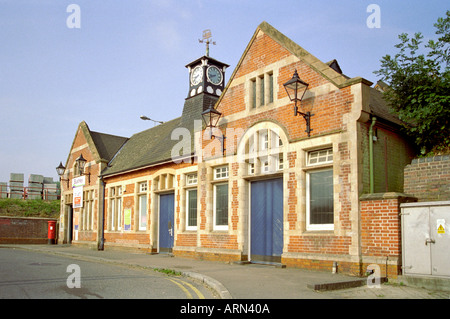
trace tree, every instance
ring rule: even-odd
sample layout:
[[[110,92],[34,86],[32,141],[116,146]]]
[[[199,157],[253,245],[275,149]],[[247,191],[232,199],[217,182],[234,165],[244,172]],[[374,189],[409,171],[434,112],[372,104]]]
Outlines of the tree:
[[[450,40],[450,11],[446,11],[446,18],[439,18],[434,25],[438,36],[437,40],[431,40],[422,48],[423,35],[419,32],[411,38],[405,33],[399,35],[400,43],[395,46],[399,51],[394,57],[388,54],[381,58],[381,68],[374,73],[389,85],[389,89],[385,90],[384,97],[391,107],[393,111],[405,124],[405,131],[415,142],[422,155],[431,152],[445,152],[450,151],[450,68],[449,46]],[[425,52],[418,55],[418,51]]]

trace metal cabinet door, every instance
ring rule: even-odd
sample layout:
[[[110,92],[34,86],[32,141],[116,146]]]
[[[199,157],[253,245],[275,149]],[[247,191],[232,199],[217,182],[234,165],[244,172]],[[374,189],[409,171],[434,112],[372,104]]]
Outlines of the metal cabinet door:
[[[434,241],[431,245],[431,253],[432,275],[443,276],[450,276],[450,234],[449,230],[450,224],[450,212],[448,206],[436,206],[434,207],[430,207],[430,231],[432,240]]]
[[[430,256],[431,250],[430,235],[429,207],[406,207],[402,209],[402,229],[403,251],[403,271],[404,275],[411,274],[431,275],[431,260]]]

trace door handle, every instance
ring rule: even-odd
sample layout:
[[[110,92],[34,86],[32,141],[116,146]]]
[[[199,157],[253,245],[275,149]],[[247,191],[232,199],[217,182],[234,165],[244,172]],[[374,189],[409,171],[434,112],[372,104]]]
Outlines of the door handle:
[[[434,244],[435,242],[435,240],[433,239],[428,238],[425,240],[425,244],[426,246],[429,242],[430,243]]]
[[[173,236],[173,232],[172,223],[169,219],[168,224],[168,231],[170,236]]]

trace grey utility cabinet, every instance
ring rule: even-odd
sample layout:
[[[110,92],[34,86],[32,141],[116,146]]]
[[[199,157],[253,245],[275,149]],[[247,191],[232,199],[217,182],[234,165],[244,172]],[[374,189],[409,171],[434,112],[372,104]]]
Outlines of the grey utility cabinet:
[[[403,275],[420,275],[446,277],[450,277],[450,201],[439,201],[437,202],[427,202],[407,203],[401,204],[402,245],[402,261]]]

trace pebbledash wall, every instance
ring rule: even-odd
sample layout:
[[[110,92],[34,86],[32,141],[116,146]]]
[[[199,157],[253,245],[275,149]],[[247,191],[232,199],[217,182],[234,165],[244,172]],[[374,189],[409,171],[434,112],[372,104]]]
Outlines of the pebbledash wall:
[[[60,237],[68,239],[68,234],[73,233],[73,244],[99,245],[103,235],[105,248],[139,249],[154,253],[159,253],[159,199],[161,194],[174,193],[175,208],[173,255],[193,258],[229,261],[252,261],[252,221],[256,215],[251,206],[252,189],[255,182],[282,179],[282,210],[280,227],[275,230],[281,234],[280,262],[288,266],[330,271],[334,262],[338,263],[339,271],[356,275],[364,274],[368,265],[377,264],[394,278],[400,272],[401,264],[400,231],[398,216],[399,203],[410,199],[403,195],[403,167],[411,162],[411,148],[398,130],[398,122],[392,118],[380,98],[381,93],[371,87],[372,83],[362,78],[348,78],[333,63],[323,63],[264,21],[256,30],[215,106],[223,114],[218,126],[225,135],[225,154],[220,154],[221,145],[218,139],[205,140],[205,130],[195,131],[195,138],[201,146],[197,153],[187,161],[157,163],[138,169],[116,172],[110,175],[100,173],[108,170],[106,156],[99,156],[98,144],[89,142],[90,132],[85,124],[80,124],[67,164],[67,179],[72,180],[74,160],[82,151],[90,166],[91,180],[86,189],[92,208],[87,216],[85,209],[71,211],[72,190],[68,184],[63,188],[65,201],[62,205],[61,221],[63,225]],[[282,85],[291,78],[295,70],[309,86],[302,102],[303,106],[312,106],[311,137],[306,136],[304,118],[293,115],[293,107]],[[325,222],[312,221],[311,187],[319,175],[329,192],[326,199],[331,221]],[[226,222],[218,225],[216,215],[218,185],[228,185]],[[188,189],[197,189],[197,225],[189,225],[187,214]],[[146,195],[146,222],[143,230],[138,227],[139,195]],[[375,176],[375,189],[384,194],[367,196],[371,176]],[[369,130],[372,124],[378,138],[377,142],[369,139]],[[385,151],[395,145],[395,157]],[[124,227],[125,211],[127,212],[129,228]],[[165,123],[157,127],[160,133],[169,124]],[[369,165],[371,155],[375,163],[373,170]],[[370,143],[374,143],[374,153],[369,153]]]

